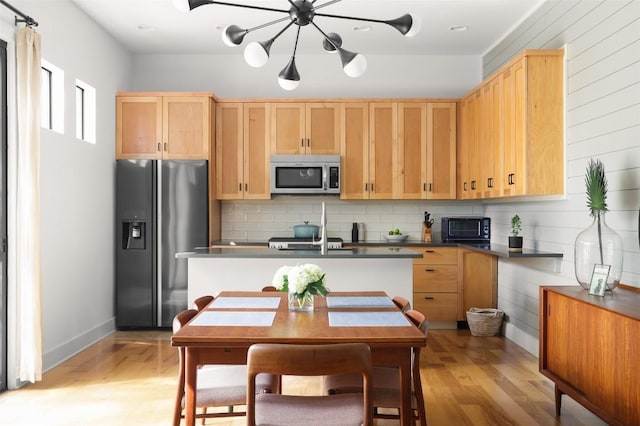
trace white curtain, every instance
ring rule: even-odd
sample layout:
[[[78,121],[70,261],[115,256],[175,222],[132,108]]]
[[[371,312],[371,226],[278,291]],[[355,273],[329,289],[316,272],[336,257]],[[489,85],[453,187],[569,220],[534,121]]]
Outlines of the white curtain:
[[[40,148],[40,99],[41,81],[40,36],[32,28],[26,27],[16,32],[17,119],[18,124],[17,143],[16,246],[14,251],[16,258],[16,341],[18,378],[22,381],[36,382],[42,379],[42,325],[41,292],[40,237],[40,195],[39,170]]]

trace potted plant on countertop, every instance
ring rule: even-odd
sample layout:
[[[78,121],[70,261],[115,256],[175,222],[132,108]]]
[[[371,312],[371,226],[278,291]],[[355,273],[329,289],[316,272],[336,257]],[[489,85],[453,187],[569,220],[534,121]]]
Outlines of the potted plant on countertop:
[[[522,225],[520,217],[516,213],[511,219],[511,234],[508,238],[508,243],[509,251],[516,252],[521,252],[523,245],[523,237],[519,235],[522,230]]]
[[[608,186],[603,163],[599,160],[590,159],[585,174],[585,181],[587,206],[593,221],[590,226],[578,234],[574,247],[575,274],[578,281],[582,287],[588,290],[591,285],[591,280],[596,266],[604,265],[609,271],[606,281],[606,290],[612,291],[618,284],[622,274],[623,258],[623,247],[622,238],[605,223],[605,213],[608,212],[607,199]]]

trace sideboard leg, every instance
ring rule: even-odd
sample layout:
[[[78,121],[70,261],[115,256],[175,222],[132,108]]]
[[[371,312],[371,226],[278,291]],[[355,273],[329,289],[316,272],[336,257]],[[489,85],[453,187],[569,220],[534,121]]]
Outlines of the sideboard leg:
[[[561,414],[561,402],[563,393],[556,384],[554,387],[555,399],[555,403],[556,415],[558,418]]]

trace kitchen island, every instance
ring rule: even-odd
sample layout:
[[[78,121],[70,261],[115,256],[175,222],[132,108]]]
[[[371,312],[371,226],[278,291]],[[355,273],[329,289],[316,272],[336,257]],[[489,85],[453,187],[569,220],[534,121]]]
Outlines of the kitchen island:
[[[413,292],[413,259],[422,257],[420,253],[406,248],[358,248],[329,250],[327,254],[321,254],[319,250],[286,250],[259,248],[201,248],[188,252],[177,253],[176,258],[188,258],[188,302],[206,294],[215,295],[222,291],[256,291],[270,284],[276,271],[283,265],[293,266],[297,264],[312,263],[319,265],[326,274],[327,286],[334,291],[385,291],[389,296],[402,295],[411,301]]]

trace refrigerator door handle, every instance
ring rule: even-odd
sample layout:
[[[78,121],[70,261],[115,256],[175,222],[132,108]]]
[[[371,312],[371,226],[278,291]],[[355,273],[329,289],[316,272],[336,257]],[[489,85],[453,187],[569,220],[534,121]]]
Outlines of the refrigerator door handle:
[[[157,175],[156,180],[157,184],[156,199],[156,223],[158,224],[156,232],[157,260],[157,272],[156,287],[157,295],[156,299],[157,313],[157,325],[159,328],[162,324],[163,316],[162,317],[163,297],[162,287],[163,277],[163,260],[160,254],[163,253],[162,240],[162,226],[159,225],[163,223],[162,218],[162,167],[162,160],[158,160],[156,171]]]

